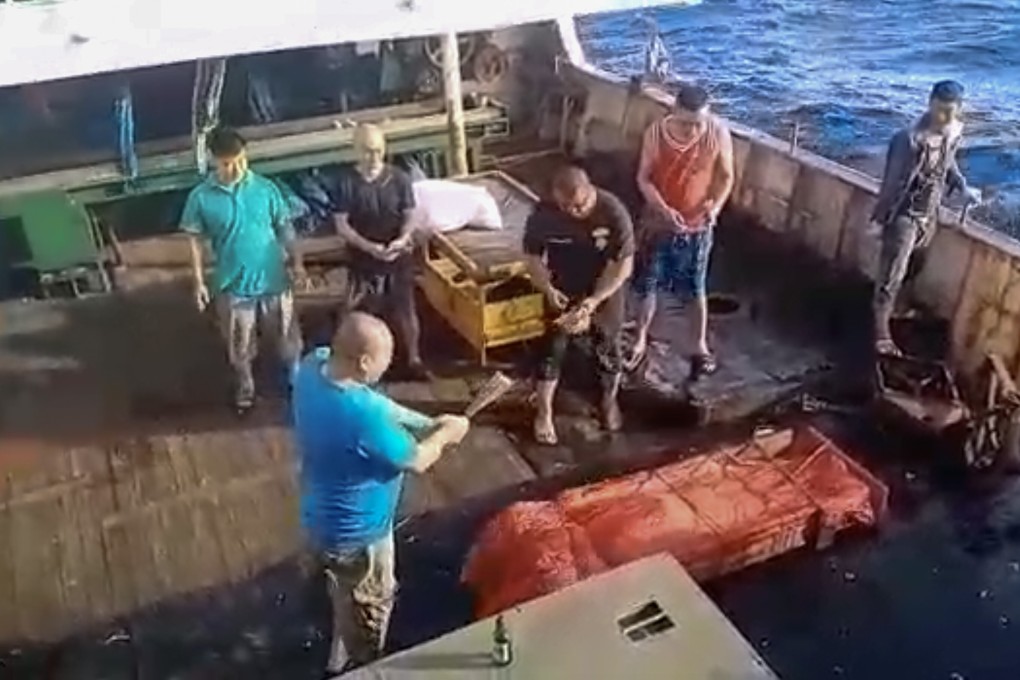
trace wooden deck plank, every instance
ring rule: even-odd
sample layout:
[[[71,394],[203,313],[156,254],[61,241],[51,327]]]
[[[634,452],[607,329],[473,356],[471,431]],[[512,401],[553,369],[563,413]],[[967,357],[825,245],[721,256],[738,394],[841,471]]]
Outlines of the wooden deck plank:
[[[233,488],[227,497],[233,511],[232,518],[235,528],[243,546],[246,557],[245,572],[250,576],[257,572],[266,562],[270,551],[265,530],[265,505],[263,501],[264,487],[269,481],[261,481],[253,485],[244,485]]]
[[[265,429],[264,436],[267,443],[269,456],[274,465],[289,465],[296,462],[296,456],[295,454],[292,435],[289,429],[282,427],[271,427]]]
[[[181,437],[180,454],[186,460],[196,482],[197,488],[202,489],[210,488],[214,486],[215,479],[210,470],[205,463],[202,448],[204,440],[200,434],[186,434]]]
[[[179,546],[173,544],[164,528],[162,513],[162,507],[158,506],[147,511],[134,514],[125,520],[128,531],[133,569],[149,572],[145,578],[136,580],[139,607],[157,602],[163,597],[174,593],[175,565],[175,557],[180,554]]]
[[[140,441],[135,451],[138,458],[135,462],[135,467],[138,480],[138,489],[141,502],[147,505],[161,502],[176,496],[180,491],[165,440],[161,437],[150,437]]]
[[[19,604],[17,615],[20,626],[20,633],[29,639],[43,639],[52,631],[55,623],[61,621],[64,610],[60,580],[60,538],[57,530],[60,520],[61,512],[59,499],[20,504],[11,512],[11,540],[14,556],[16,600]]]
[[[111,616],[115,610],[107,566],[101,528],[103,518],[113,512],[113,498],[110,488],[103,484],[74,487],[60,499],[61,514],[59,529],[61,537],[60,544],[61,581],[66,614],[73,626],[84,626],[96,619],[101,619]]]
[[[194,464],[187,451],[188,438],[180,435],[168,435],[163,438],[168,457],[168,461],[176,482],[177,488],[183,493],[193,492],[201,485],[202,480],[195,470]]]
[[[173,502],[162,505],[158,511],[159,525],[162,529],[160,539],[166,548],[166,557],[162,564],[166,569],[167,580],[164,585],[168,593],[179,593],[189,591],[218,582],[226,576],[216,535],[206,523],[200,507],[210,501],[203,499],[197,499],[189,502]]]
[[[282,549],[283,513],[289,511],[295,511],[284,506],[278,481],[275,477],[267,477],[250,484],[245,484],[240,501],[242,508],[248,508],[241,522],[245,527],[246,543],[251,561],[250,569],[255,572],[277,561],[281,555]]]
[[[7,468],[9,498],[15,500],[22,496],[43,490],[69,481],[73,476],[73,468],[69,451],[46,447],[41,449],[28,461],[21,461]]]
[[[111,486],[113,490],[116,511],[120,513],[128,513],[142,506],[142,498],[139,488],[138,478],[135,466],[135,451],[141,443],[135,437],[117,442],[109,448],[108,453]]]
[[[218,538],[227,576],[230,581],[236,582],[248,576],[250,560],[244,538],[241,533],[242,526],[238,519],[239,507],[238,499],[240,495],[238,491],[228,490],[212,496],[214,528]]]
[[[196,539],[194,545],[201,551],[197,558],[198,565],[198,572],[194,587],[208,587],[229,580],[230,573],[217,526],[215,516],[217,509],[212,499],[206,498],[190,503],[191,520],[195,530]]]
[[[105,550],[113,614],[120,614],[125,613],[134,609],[138,600],[134,569],[132,562],[128,530],[123,522],[104,523],[102,530],[102,539]]]
[[[226,458],[229,453],[222,450],[215,433],[197,433],[186,436],[186,451],[202,487],[216,487],[232,478],[233,465]]]
[[[118,517],[104,525],[104,541],[107,546],[108,561],[115,599],[118,608],[123,607],[122,611],[128,611],[146,606],[160,599],[166,591],[164,584],[169,582],[165,560],[166,547],[153,541],[158,539],[160,529],[156,512],[147,512]]]
[[[299,515],[299,505],[295,481],[291,475],[282,473],[273,477],[265,489],[266,506],[270,520],[267,524],[272,541],[271,560],[275,562],[298,550],[301,544],[301,535]]]
[[[271,428],[260,427],[241,431],[237,433],[238,437],[234,449],[237,453],[234,460],[239,466],[235,473],[238,477],[254,474],[274,466],[272,455],[271,446],[268,440],[268,432]]]
[[[238,432],[229,431],[221,432],[207,432],[192,437],[192,459],[198,469],[216,485],[225,484],[235,479],[246,477],[258,472],[259,466],[251,462],[258,459],[249,454],[244,445],[246,437],[238,437]]]
[[[72,469],[72,478],[88,484],[110,483],[111,474],[108,450],[101,446],[89,446],[85,447],[76,447],[69,452],[69,456]]]

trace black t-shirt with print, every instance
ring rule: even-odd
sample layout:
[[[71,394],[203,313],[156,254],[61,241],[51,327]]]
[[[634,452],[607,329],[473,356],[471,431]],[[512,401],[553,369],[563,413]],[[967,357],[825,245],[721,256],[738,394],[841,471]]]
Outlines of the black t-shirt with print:
[[[633,223],[623,203],[609,192],[597,188],[596,204],[588,217],[578,220],[549,203],[541,203],[529,218],[525,230],[523,249],[527,255],[545,256],[553,285],[574,301],[591,294],[600,276],[609,262],[633,255],[635,250]]]

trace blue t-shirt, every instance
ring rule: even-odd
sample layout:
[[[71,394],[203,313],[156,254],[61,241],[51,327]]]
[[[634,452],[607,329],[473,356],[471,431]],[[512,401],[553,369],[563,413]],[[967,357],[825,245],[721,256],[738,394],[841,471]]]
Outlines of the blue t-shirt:
[[[216,292],[223,292],[240,297],[256,297],[282,294],[288,287],[283,244],[294,237],[288,209],[279,189],[271,180],[248,171],[238,182],[230,186],[221,185],[212,174],[190,192],[179,225],[183,231],[208,238],[216,258],[213,285]]]
[[[410,432],[431,426],[432,420],[403,408],[369,387],[361,384],[336,382],[325,373],[330,354],[329,348],[320,348],[302,360],[296,376],[293,394],[294,424],[301,467],[300,482],[302,523],[313,544],[320,550],[338,549],[368,545],[392,531],[404,473],[416,456],[416,441]]]

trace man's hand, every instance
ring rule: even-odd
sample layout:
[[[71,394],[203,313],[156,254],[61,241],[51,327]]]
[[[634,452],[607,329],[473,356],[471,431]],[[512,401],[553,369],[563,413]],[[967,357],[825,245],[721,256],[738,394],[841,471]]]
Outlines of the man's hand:
[[[983,193],[979,188],[969,187],[964,192],[964,197],[965,203],[971,205],[980,204],[983,200]]]
[[[590,317],[594,314],[600,304],[599,301],[592,297],[585,297],[577,306],[578,313],[582,313]]]
[[[392,262],[399,257],[400,253],[395,251],[392,251],[389,246],[376,243],[372,243],[368,253],[376,259],[385,262]]]
[[[591,325],[594,308],[587,305],[588,299],[556,320],[555,324],[571,335],[578,335],[587,332]]]
[[[671,209],[669,215],[672,222],[674,226],[678,229],[687,229],[689,225],[679,211]]]
[[[404,254],[410,252],[413,248],[412,234],[408,233],[390,242],[387,249],[390,253],[395,253],[398,255]]]
[[[448,444],[456,444],[463,440],[469,430],[470,422],[464,415],[445,414],[436,417],[436,422],[443,433]]]
[[[677,229],[683,229],[687,227],[687,223],[679,212],[666,204],[664,201],[656,206],[658,213],[666,220],[664,221]]]
[[[210,294],[205,284],[201,282],[197,282],[194,286],[194,299],[199,312],[203,312],[208,306],[210,302]]]
[[[565,294],[554,287],[550,286],[545,292],[546,299],[550,306],[556,311],[561,312],[565,310],[569,304],[569,297]]]
[[[722,205],[717,201],[709,199],[705,201],[702,207],[702,210],[708,224],[714,224],[717,220],[722,207]]]

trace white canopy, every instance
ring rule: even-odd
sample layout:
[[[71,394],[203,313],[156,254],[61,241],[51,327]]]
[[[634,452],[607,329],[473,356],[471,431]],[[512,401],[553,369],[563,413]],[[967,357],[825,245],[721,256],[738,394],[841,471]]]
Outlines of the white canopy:
[[[555,19],[564,16],[628,10],[670,4],[691,4],[691,0],[511,0],[504,2],[477,0],[285,0],[281,3],[253,0],[54,0],[50,2],[17,2],[0,4],[0,86],[34,82],[213,57],[360,41],[426,36],[450,31],[468,32]]]

